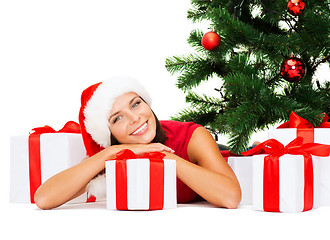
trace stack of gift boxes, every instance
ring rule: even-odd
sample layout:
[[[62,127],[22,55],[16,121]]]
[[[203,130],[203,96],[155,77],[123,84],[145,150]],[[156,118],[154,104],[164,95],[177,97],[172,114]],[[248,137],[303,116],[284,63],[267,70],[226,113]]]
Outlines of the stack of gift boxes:
[[[240,183],[242,191],[242,199],[241,204],[251,204],[254,210],[281,212],[299,212],[330,205],[330,124],[326,115],[324,117],[324,123],[318,128],[313,128],[311,124],[292,112],[289,122],[283,124],[277,129],[269,131],[269,140],[242,154],[246,156],[229,157],[228,162],[234,171]],[[49,127],[37,128],[28,136],[19,136],[11,138],[11,173],[10,202],[34,202],[33,196],[37,188],[50,177],[82,161],[86,156],[79,125],[73,122],[68,122],[58,133]],[[107,208],[122,210],[146,210],[176,208],[176,166],[174,160],[163,159],[163,155],[158,153],[152,153],[137,157],[133,152],[126,150],[117,154],[117,158],[105,162],[106,172]],[[70,202],[88,202],[87,193]]]
[[[300,212],[305,211],[322,206],[330,206],[330,159],[329,155],[330,149],[330,124],[326,115],[324,115],[323,122],[319,128],[314,128],[309,122],[292,112],[289,121],[283,124],[277,128],[268,132],[268,140],[254,148],[241,154],[246,156],[233,157],[229,157],[228,162],[234,171],[240,183],[242,191],[242,199],[241,204],[252,204],[253,210],[258,210],[276,212]]]

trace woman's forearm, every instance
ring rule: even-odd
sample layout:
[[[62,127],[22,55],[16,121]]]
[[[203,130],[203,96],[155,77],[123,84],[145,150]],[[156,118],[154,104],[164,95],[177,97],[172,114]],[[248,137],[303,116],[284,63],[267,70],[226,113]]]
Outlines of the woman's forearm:
[[[237,207],[241,199],[241,194],[239,185],[236,184],[234,180],[229,177],[202,167],[190,162],[183,159],[175,155],[170,153],[166,153],[166,158],[171,158],[176,160],[177,164],[177,177],[198,194],[206,200],[211,203],[215,205],[220,207],[233,208]]]
[[[84,160],[80,163],[74,166],[55,175],[42,184],[38,189],[35,194],[34,199],[36,204],[39,208],[46,209],[50,209],[61,205],[70,200],[79,193],[83,193],[88,182],[97,174],[104,169],[104,161],[115,156],[115,151],[110,148],[107,148],[95,155]]]

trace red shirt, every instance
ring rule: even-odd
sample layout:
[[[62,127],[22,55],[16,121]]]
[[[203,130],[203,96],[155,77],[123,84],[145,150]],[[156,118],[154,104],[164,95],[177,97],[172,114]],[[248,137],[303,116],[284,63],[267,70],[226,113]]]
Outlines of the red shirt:
[[[163,128],[166,133],[167,139],[165,145],[173,149],[176,155],[190,162],[187,151],[188,144],[195,129],[202,126],[191,122],[183,122],[173,121],[167,120],[169,121],[160,121]],[[177,177],[177,199],[178,203],[182,203],[191,202],[198,195],[186,185],[179,179]]]

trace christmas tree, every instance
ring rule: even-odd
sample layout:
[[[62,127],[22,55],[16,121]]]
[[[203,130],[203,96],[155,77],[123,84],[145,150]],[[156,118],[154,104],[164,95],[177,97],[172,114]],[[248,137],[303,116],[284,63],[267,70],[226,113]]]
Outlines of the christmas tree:
[[[192,0],[192,9],[188,10],[188,18],[195,23],[206,21],[210,24],[209,32],[205,34],[200,30],[193,30],[187,42],[197,51],[188,55],[173,56],[166,59],[166,68],[171,74],[178,73],[177,82],[177,87],[186,93],[186,101],[191,105],[177,114],[174,119],[182,121],[193,121],[206,127],[214,134],[229,134],[229,147],[235,154],[245,150],[253,133],[259,130],[263,130],[269,126],[288,120],[292,110],[316,126],[321,125],[323,113],[330,114],[330,84],[328,79],[321,83],[314,77],[316,69],[322,64],[329,66],[329,52],[330,48],[329,33],[330,26],[329,17],[329,1],[277,0]],[[217,96],[211,96],[197,93],[193,90],[202,83],[211,79],[217,79],[219,85],[215,89]]]

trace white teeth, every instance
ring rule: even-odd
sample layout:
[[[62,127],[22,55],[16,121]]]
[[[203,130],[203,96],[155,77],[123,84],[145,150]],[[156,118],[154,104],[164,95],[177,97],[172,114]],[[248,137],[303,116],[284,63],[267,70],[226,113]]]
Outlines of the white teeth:
[[[144,130],[144,129],[147,125],[147,123],[144,124],[134,132],[131,134],[133,135],[137,134],[143,130]]]

